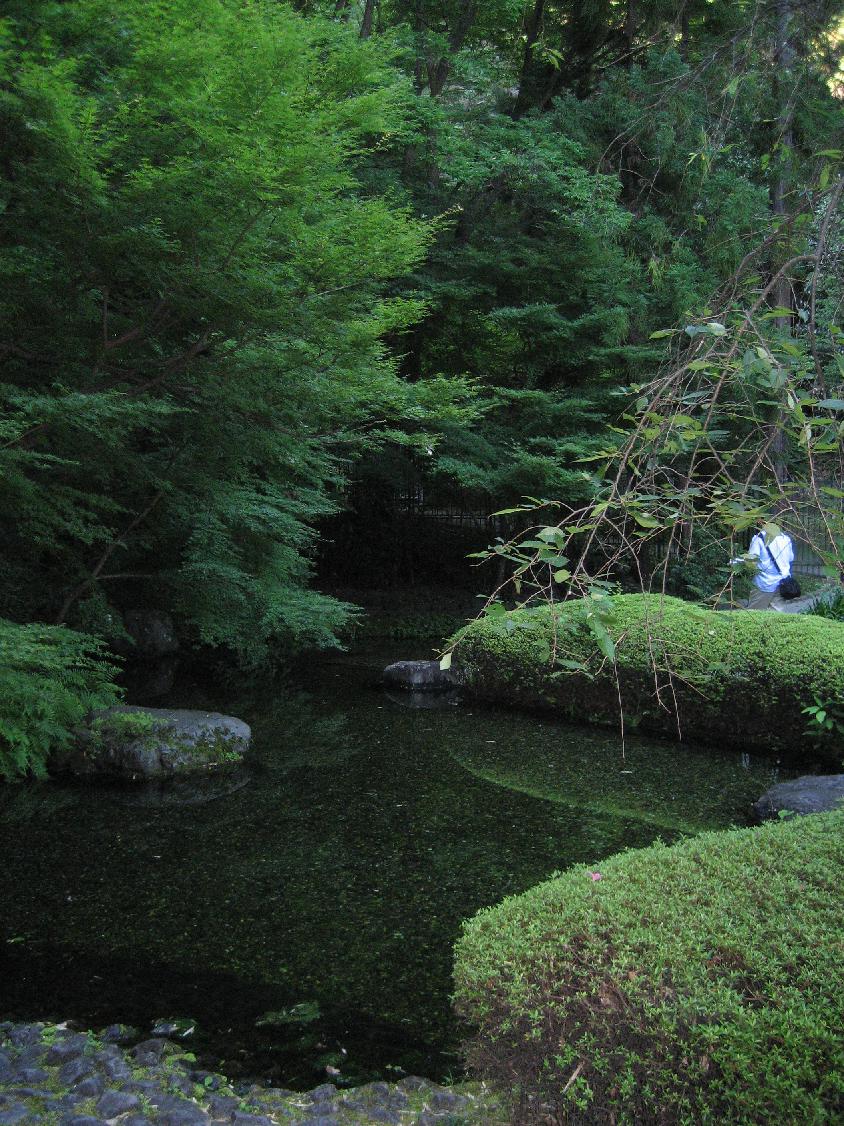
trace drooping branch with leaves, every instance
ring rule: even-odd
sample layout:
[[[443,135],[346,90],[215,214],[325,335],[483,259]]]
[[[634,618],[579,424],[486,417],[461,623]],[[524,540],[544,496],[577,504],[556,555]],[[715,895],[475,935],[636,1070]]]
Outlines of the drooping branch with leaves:
[[[818,292],[824,292],[824,307],[839,313],[843,183],[837,150],[826,153],[817,185],[799,214],[788,218],[790,240],[801,230],[803,248],[763,281],[760,271],[780,230],[747,254],[739,269],[714,297],[703,318],[681,328],[658,330],[653,336],[671,341],[665,367],[652,381],[627,387],[631,405],[614,430],[615,442],[589,460],[593,470],[594,500],[575,509],[552,501],[543,506],[544,523],[491,551],[511,561],[513,590],[533,600],[590,593],[622,579],[645,590],[666,590],[670,566],[692,559],[704,540],[721,549],[723,583],[713,582],[710,599],[717,602],[731,586],[730,560],[749,529],[772,516],[817,557],[827,578],[838,579],[844,560],[844,332],[835,318],[819,318]],[[772,303],[772,294],[782,292],[783,280],[794,300],[787,308]],[[530,501],[502,515],[535,513],[537,506]]]

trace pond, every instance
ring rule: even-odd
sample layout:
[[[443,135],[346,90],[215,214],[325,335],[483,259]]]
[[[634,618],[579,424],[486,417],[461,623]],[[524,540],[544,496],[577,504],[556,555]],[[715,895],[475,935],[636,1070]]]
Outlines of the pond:
[[[759,758],[631,738],[623,754],[617,733],[562,725],[549,718],[444,701],[440,707],[414,708],[380,690],[377,676],[390,659],[429,656],[429,647],[404,645],[312,659],[291,679],[275,686],[185,688],[167,704],[228,710],[254,724],[254,767],[244,788],[198,804],[149,804],[140,791],[45,785],[0,788],[0,936],[5,954],[0,1013],[8,1019],[76,1019],[91,1028],[122,1020],[148,1033],[157,1018],[189,1018],[197,1024],[188,1042],[206,1067],[293,1087],[309,1088],[327,1078],[350,1083],[414,1073],[438,1079],[459,1073],[458,1032],[450,1012],[452,945],[463,919],[575,862],[597,863],[612,852],[707,829],[746,823],[747,806],[774,782],[793,775]]]

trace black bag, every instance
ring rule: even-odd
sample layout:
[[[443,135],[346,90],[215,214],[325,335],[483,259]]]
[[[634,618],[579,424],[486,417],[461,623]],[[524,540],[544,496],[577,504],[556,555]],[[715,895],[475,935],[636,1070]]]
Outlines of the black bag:
[[[789,600],[797,598],[801,596],[802,592],[800,585],[794,577],[789,575],[781,580],[777,589],[779,596],[785,600]]]
[[[784,600],[791,600],[800,597],[802,593],[801,587],[797,581],[793,576],[789,575],[782,578],[777,588],[777,593]],[[777,571],[782,575],[782,571],[777,561],[764,539],[764,533],[761,532],[763,545],[767,552]]]

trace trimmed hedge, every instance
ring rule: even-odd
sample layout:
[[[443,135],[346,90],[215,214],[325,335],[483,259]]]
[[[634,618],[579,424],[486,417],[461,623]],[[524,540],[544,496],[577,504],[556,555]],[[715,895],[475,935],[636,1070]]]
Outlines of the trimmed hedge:
[[[459,1014],[478,1029],[468,1048],[469,1064],[515,1098],[514,1120],[527,1123],[818,1123],[844,1120],[844,964],[841,923],[844,876],[844,812],[769,824],[759,829],[709,833],[670,847],[659,845],[603,860],[598,874],[579,866],[466,922],[456,953],[456,1003]]]
[[[806,615],[751,612],[714,612],[678,599],[653,595],[616,596],[607,629],[616,646],[615,664],[603,655],[586,620],[594,605],[589,598],[563,603],[554,610],[515,611],[474,621],[457,635],[453,664],[468,689],[481,698],[516,706],[549,709],[573,721],[618,725],[620,717],[619,694],[626,727],[746,749],[816,755],[816,747],[806,738],[807,719],[801,709],[817,698],[824,701],[844,700],[844,629],[840,623]],[[840,763],[844,742],[838,734],[820,750],[825,760]],[[556,645],[556,665],[549,658],[551,645]],[[577,661],[586,667],[586,672],[570,670]]]

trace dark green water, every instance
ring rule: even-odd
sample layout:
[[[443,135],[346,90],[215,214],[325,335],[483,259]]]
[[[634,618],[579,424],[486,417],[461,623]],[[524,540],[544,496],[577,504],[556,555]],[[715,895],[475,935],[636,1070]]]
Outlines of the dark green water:
[[[429,655],[403,644],[386,651],[326,659],[305,667],[297,681],[272,690],[186,689],[168,703],[230,710],[254,724],[256,764],[248,786],[200,805],[139,805],[139,791],[58,787],[8,787],[0,793],[0,938],[6,965],[0,978],[0,1017],[74,1019],[95,1027],[117,1019],[147,1030],[159,1016],[189,1016],[198,1022],[191,1044],[205,1064],[302,1088],[322,1081],[329,1063],[349,1082],[410,1071],[437,1078],[460,1069],[449,1005],[451,948],[461,920],[575,862],[597,863],[610,853],[706,828],[746,823],[746,807],[784,773],[770,762],[633,739],[623,760],[616,734],[564,726],[546,718],[466,706],[413,710],[379,690],[376,675],[391,658]],[[310,1021],[255,1027],[262,1014],[307,1002]]]

